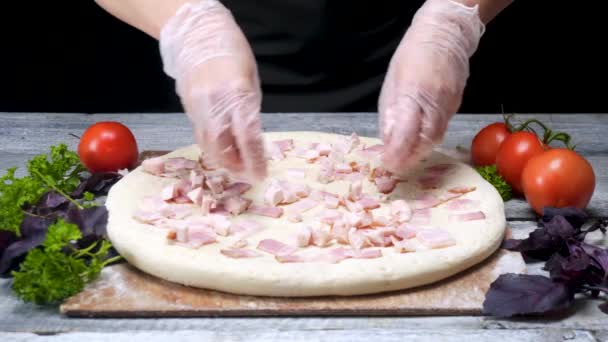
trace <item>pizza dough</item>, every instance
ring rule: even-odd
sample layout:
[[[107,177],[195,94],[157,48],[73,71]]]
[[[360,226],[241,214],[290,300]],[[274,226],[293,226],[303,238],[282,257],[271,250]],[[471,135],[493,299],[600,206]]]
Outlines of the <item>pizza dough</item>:
[[[344,296],[376,293],[410,288],[439,281],[464,270],[482,261],[493,253],[500,246],[506,226],[503,202],[497,191],[469,166],[436,151],[416,169],[388,195],[388,200],[403,199],[411,204],[422,192],[440,194],[453,187],[475,187],[475,190],[461,197],[479,202],[478,210],[485,214],[485,220],[454,222],[448,218],[452,212],[443,204],[431,209],[431,225],[447,231],[456,242],[454,246],[401,253],[392,247],[381,247],[382,257],[367,259],[347,259],[337,263],[317,262],[281,263],[271,254],[253,258],[230,258],[220,253],[221,249],[228,248],[234,241],[227,237],[220,237],[219,242],[195,248],[169,243],[167,239],[167,231],[151,225],[141,223],[133,218],[133,214],[144,197],[158,195],[164,187],[176,180],[155,176],[144,172],[141,167],[134,170],[112,187],[106,202],[109,212],[108,235],[115,248],[130,264],[145,272],[166,280],[190,286],[248,295],[298,297],[332,295]],[[263,203],[263,196],[271,178],[285,179],[295,183],[306,183],[312,188],[346,195],[349,190],[349,181],[336,181],[323,185],[316,180],[316,165],[287,153],[286,160],[269,162],[270,177],[261,184],[256,184],[244,195],[255,203]],[[256,220],[264,229],[247,239],[249,248],[254,249],[260,240],[271,238],[287,243],[292,241],[298,223],[291,222],[284,216],[278,219],[244,213],[230,219],[234,222],[241,220]],[[273,132],[264,134],[267,141],[293,139],[296,147],[304,147],[313,142],[335,143],[339,135],[315,132]],[[456,168],[445,177],[437,189],[423,190],[415,183],[417,178],[424,175],[424,167],[447,163],[456,164]],[[162,157],[183,157],[195,160],[199,157],[199,148],[194,145],[179,149]],[[303,223],[312,222],[316,214],[325,209],[321,205],[302,214]],[[299,179],[288,175],[289,168],[307,168],[306,179]],[[380,195],[373,183],[364,180],[363,193]],[[378,139],[361,137],[361,144],[368,146],[382,143]],[[364,157],[353,153],[351,159],[366,161]],[[387,201],[379,210],[389,210]]]

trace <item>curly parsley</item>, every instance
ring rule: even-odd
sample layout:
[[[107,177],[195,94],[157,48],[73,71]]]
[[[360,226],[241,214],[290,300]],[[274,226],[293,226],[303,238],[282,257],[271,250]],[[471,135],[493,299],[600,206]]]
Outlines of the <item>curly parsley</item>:
[[[512,197],[512,188],[498,173],[497,169],[495,165],[488,165],[490,166],[476,167],[477,172],[487,181],[494,186],[504,201],[509,201]]]
[[[46,237],[41,247],[29,252],[17,271],[12,271],[13,281],[12,288],[18,297],[25,301],[40,304],[54,304],[81,291],[87,283],[95,279],[106,265],[117,260],[120,256],[108,259],[108,254],[111,247],[111,243],[105,240],[96,242],[81,250],[76,249],[71,243],[80,239],[82,235],[77,225],[68,223],[60,218],[56,223],[50,226]]]
[[[16,167],[8,169],[6,174],[0,178],[0,230],[5,230],[13,232],[19,235],[19,227],[24,217],[24,207],[36,204],[43,194],[52,189],[64,194],[72,192],[80,183],[80,175],[85,169],[75,152],[69,150],[65,144],[50,147],[50,161],[46,154],[37,155],[28,162],[27,169],[29,174],[20,178],[15,178]]]

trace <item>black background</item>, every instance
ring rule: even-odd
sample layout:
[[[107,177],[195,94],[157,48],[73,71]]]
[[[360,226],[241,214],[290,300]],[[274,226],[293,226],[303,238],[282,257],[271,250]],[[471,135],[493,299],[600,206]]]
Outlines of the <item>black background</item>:
[[[0,11],[0,36],[2,43],[0,54],[0,111],[37,112],[173,112],[182,110],[173,88],[173,83],[163,72],[156,41],[143,33],[119,21],[90,1],[79,0],[20,4],[10,8],[5,4]],[[477,52],[471,61],[471,74],[460,113],[499,113],[503,104],[505,112],[568,113],[587,113],[608,112],[608,107],[605,82],[608,75],[606,51],[599,52],[608,43],[605,13],[600,1],[555,1],[521,0],[514,3],[489,24]]]

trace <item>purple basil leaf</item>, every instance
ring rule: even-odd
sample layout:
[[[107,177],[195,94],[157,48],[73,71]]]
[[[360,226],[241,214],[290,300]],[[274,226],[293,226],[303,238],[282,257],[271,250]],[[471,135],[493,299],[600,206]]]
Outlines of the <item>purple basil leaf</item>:
[[[78,243],[79,248],[83,248],[98,240],[107,238],[107,234],[106,229],[108,214],[107,210],[105,206],[96,206],[84,209],[80,209],[70,203],[69,208],[62,216],[66,221],[77,225],[81,231],[82,237]]]
[[[87,191],[92,193],[96,195],[106,195],[111,186],[117,182],[122,177],[119,173],[105,172],[103,173],[95,173],[91,175],[87,178],[82,181],[77,188],[72,192],[71,196],[75,198],[80,198]]]
[[[492,283],[487,293],[483,306],[483,310],[484,314],[500,317],[510,317],[520,315],[530,315],[548,313],[567,308],[573,303],[574,295],[572,292],[564,283],[554,282],[549,278],[538,275],[516,274],[508,273],[500,276]]]
[[[17,237],[15,233],[7,231],[2,230],[1,232],[0,230],[0,258],[1,258],[4,252],[11,244],[17,240]]]
[[[9,274],[12,270],[16,269],[23,258],[29,251],[41,245],[45,238],[49,226],[55,222],[55,218],[26,215],[20,226],[20,230],[22,235],[21,239],[8,246],[2,255],[0,262],[0,275],[5,276]]]
[[[581,243],[582,248],[595,262],[597,267],[601,270],[603,274],[603,278],[608,279],[608,249],[604,249],[597,246],[592,245],[585,243]]]
[[[555,217],[562,217],[566,219],[572,227],[576,229],[580,229],[583,224],[588,220],[588,216],[583,210],[576,208],[572,207],[558,208],[548,207],[543,208],[543,215],[540,222],[547,222],[551,221]]]
[[[599,304],[599,308],[603,313],[608,314],[608,301],[604,303],[600,305]]]
[[[578,244],[569,244],[568,246],[570,254],[566,257],[558,258],[552,258],[553,264],[550,270],[550,277],[555,281],[567,282],[573,287],[577,287],[586,281],[588,277],[593,276],[588,269],[592,264],[592,260]],[[559,263],[555,263],[555,259],[559,259]]]

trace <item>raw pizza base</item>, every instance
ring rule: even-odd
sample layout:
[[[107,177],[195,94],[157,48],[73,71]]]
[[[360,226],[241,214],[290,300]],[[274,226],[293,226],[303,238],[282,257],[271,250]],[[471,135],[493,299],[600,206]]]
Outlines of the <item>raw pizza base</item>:
[[[453,223],[448,223],[448,210],[441,205],[432,209],[431,224],[447,230],[457,242],[455,246],[400,254],[392,247],[382,248],[383,257],[373,259],[348,259],[336,264],[318,262],[302,263],[280,263],[272,255],[264,253],[262,257],[233,259],[221,254],[220,250],[235,242],[228,237],[196,249],[167,243],[167,230],[140,223],[131,217],[142,198],[159,193],[164,186],[175,180],[154,176],[143,172],[140,166],[113,186],[105,203],[109,211],[108,230],[109,238],[117,250],[129,263],[145,272],[169,281],[189,286],[247,295],[293,297],[335,295],[341,296],[369,294],[410,288],[442,280],[479,263],[492,254],[500,246],[506,226],[503,202],[497,191],[469,166],[438,152],[434,153],[414,171],[407,182],[400,183],[390,195],[389,199],[404,199],[411,203],[419,191],[414,178],[421,175],[424,166],[442,163],[457,163],[457,169],[444,179],[439,189],[430,191],[438,194],[455,186],[475,186],[477,190],[463,196],[480,202],[480,210],[486,214],[485,220]],[[287,177],[287,168],[307,168],[316,169],[318,165],[308,163],[303,159],[288,156],[286,160],[269,162],[269,176],[296,182],[306,182],[310,187],[340,194],[348,194],[348,181],[337,181],[324,185],[315,181],[316,172],[308,172],[305,181]],[[248,238],[249,248],[255,249],[259,240],[271,238],[290,244],[298,224],[287,221],[285,215],[279,219],[243,214],[232,220],[255,220],[266,228]],[[339,135],[315,132],[265,132],[265,140],[294,139],[295,146],[306,146],[312,142],[335,142]],[[263,203],[263,193],[269,183],[269,179],[255,186],[244,195],[255,203]],[[196,160],[199,154],[198,146],[192,145],[169,153],[165,157],[184,157]],[[325,209],[321,205],[303,214],[304,223],[310,222],[316,213]],[[375,186],[366,180],[364,184],[364,193],[378,194]],[[382,142],[374,138],[361,137],[361,143],[370,146]],[[364,161],[360,156],[352,159]]]

